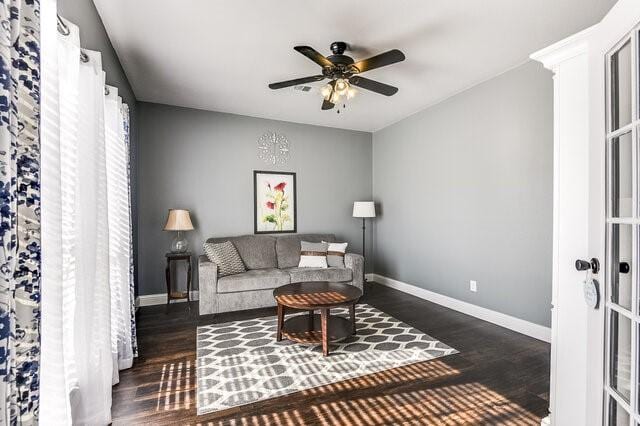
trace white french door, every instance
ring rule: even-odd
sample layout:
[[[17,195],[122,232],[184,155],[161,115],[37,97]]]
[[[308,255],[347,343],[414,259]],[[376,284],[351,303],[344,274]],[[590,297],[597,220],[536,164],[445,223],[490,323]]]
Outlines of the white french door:
[[[637,27],[621,40],[605,55],[606,69],[606,88],[605,92],[606,108],[606,238],[605,246],[606,266],[606,298],[604,355],[605,355],[604,395],[605,425],[640,425],[639,383],[640,339],[640,298],[639,276],[637,270],[640,255],[639,244],[640,210],[638,156],[640,152],[638,141],[640,122],[638,103],[639,71],[638,49],[640,32]]]

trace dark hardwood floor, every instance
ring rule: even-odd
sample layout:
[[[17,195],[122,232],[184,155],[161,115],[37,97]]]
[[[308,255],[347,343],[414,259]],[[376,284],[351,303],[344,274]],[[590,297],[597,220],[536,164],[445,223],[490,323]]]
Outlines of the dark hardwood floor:
[[[508,424],[515,425],[538,424],[547,413],[548,401],[550,348],[548,344],[380,285],[370,284],[363,301],[427,333],[458,350],[457,354],[378,373],[224,411],[200,416],[196,416],[196,325],[275,315],[275,308],[223,314],[213,317],[198,317],[196,301],[189,312],[185,303],[172,304],[167,313],[164,306],[142,307],[137,314],[139,357],[132,368],[120,373],[120,382],[113,390],[113,424],[293,425],[308,424],[330,425],[349,424],[358,425],[409,424]]]

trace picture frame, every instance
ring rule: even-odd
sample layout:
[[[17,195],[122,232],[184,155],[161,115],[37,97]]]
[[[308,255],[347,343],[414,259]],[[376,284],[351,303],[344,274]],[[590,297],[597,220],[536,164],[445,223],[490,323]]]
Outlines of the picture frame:
[[[297,189],[295,172],[288,172],[253,170],[254,188],[254,234],[266,234],[297,233]]]

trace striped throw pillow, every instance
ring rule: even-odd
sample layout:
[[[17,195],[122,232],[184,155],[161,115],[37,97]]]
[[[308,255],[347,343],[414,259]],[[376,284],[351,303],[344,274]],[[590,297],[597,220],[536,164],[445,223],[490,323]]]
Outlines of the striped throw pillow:
[[[343,268],[345,267],[344,258],[346,250],[348,243],[328,243],[327,254],[327,263],[329,267],[336,267]]]
[[[327,251],[328,243],[316,243],[301,241],[301,249],[299,267],[327,268]]]
[[[246,272],[246,268],[233,243],[229,241],[226,241],[222,243],[203,243],[204,251],[211,262],[217,264],[218,268],[218,276],[221,277]]]

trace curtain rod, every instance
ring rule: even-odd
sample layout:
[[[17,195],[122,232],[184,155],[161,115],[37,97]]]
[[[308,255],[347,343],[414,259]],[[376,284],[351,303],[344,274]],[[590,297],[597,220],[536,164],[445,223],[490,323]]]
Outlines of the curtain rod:
[[[57,26],[58,32],[65,36],[67,36],[70,34],[70,30],[59,15],[57,13]]]

